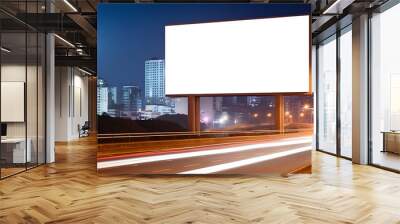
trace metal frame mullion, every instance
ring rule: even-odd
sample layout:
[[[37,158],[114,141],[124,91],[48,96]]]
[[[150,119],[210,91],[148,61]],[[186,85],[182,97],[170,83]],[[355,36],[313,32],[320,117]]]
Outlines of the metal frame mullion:
[[[341,106],[340,108],[341,102],[341,96],[340,98],[341,92],[341,87],[340,89],[341,81],[341,75],[340,50],[340,41],[341,31],[338,29],[336,33],[336,152],[337,156],[341,157]]]
[[[319,149],[319,112],[318,114],[319,108],[319,95],[318,97],[319,91],[319,44],[316,45],[316,50],[315,54],[316,58],[315,60],[316,64],[315,73],[316,71],[315,78],[315,87],[316,85],[314,97],[315,97],[315,103],[314,107],[315,119],[316,124],[315,125],[316,130],[315,133],[316,135],[315,140],[316,138],[315,146],[318,151]]]
[[[36,65],[36,166],[40,165],[39,164],[39,32],[36,32],[36,60],[37,58]],[[37,0],[36,3],[36,12],[39,13],[39,1]]]
[[[0,124],[2,124],[1,119],[1,109],[2,111],[1,104],[1,85],[2,75],[1,71],[2,63],[2,55],[0,51]],[[2,164],[1,160],[2,148],[1,143],[0,146],[0,181],[2,178]],[[0,23],[0,48],[2,45],[2,39],[1,24],[3,23]],[[1,135],[1,128],[0,130],[0,137]]]
[[[367,81],[368,85],[367,104],[368,109],[367,113],[368,121],[367,127],[368,131],[368,135],[367,139],[368,143],[368,155],[367,162],[369,165],[373,165],[373,159],[372,128],[372,76],[372,65],[371,61],[372,53],[372,31],[371,27],[372,13],[370,10],[368,13],[368,19],[367,24],[368,22],[367,28],[368,26],[367,35],[367,42],[368,47],[367,62],[368,69],[367,70]]]
[[[27,137],[28,132],[28,128],[27,123],[28,125],[27,112],[27,87],[28,75],[27,77],[28,71],[28,25],[26,22],[25,29],[25,85],[24,92],[25,90],[24,97],[25,95],[24,105],[24,109],[25,129],[25,170],[28,170],[27,159],[28,161],[28,156],[27,152],[28,146],[28,140],[27,142],[28,136]],[[25,3],[25,21],[27,21],[27,7],[28,1],[26,0]]]

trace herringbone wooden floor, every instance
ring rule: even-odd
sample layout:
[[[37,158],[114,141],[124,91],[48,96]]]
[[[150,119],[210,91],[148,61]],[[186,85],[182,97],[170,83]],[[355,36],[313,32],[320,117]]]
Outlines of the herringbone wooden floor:
[[[258,177],[240,176],[218,177],[132,177],[122,176],[116,177],[98,176],[96,172],[96,144],[87,140],[66,145],[57,145],[57,163],[40,167],[22,174],[0,181],[0,223],[173,223],[340,223],[400,223],[400,175],[366,166],[352,165],[349,161],[316,152],[313,155],[313,175],[295,175],[288,177]]]

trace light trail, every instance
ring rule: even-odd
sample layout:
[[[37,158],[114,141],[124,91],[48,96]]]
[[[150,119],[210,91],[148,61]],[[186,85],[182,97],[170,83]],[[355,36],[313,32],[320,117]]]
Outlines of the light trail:
[[[188,158],[194,157],[214,155],[224,154],[258,149],[285,146],[310,143],[313,141],[308,138],[303,138],[305,139],[279,141],[275,142],[261,143],[255,144],[251,144],[240,146],[228,147],[221,149],[217,149],[205,150],[190,152],[175,153],[160,155],[152,156],[148,156],[133,158],[120,159],[105,161],[99,161],[97,164],[97,168],[100,169],[122,166],[144,163],[163,161],[168,160]]]
[[[255,157],[247,159],[231,162],[212,166],[193,170],[182,172],[177,174],[210,174],[236,168],[250,165],[275,159],[303,152],[310,151],[311,151],[311,147],[302,147],[300,148],[293,149],[287,151],[274,153],[262,156]]]

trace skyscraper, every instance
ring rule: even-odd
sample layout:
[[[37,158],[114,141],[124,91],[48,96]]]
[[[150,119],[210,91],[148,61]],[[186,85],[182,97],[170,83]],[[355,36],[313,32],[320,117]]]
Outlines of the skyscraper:
[[[261,105],[261,101],[262,97],[258,96],[248,96],[247,99],[247,104],[252,107],[255,107]]]
[[[118,104],[118,88],[116,87],[109,87],[108,90],[108,101],[109,107],[115,107],[116,104]]]
[[[97,114],[100,115],[104,113],[107,113],[108,109],[108,87],[107,89],[106,84],[103,79],[98,79],[97,84]]]
[[[163,105],[166,103],[165,94],[165,80],[164,59],[151,59],[146,61],[145,62],[145,96],[146,104],[151,105]]]
[[[121,99],[119,88],[114,86],[112,87],[108,87],[108,107],[107,114],[111,116],[112,117],[120,117],[121,113],[120,97]]]
[[[140,89],[138,86],[123,86],[122,89],[122,98],[121,96],[122,112],[128,117],[133,118],[135,119],[137,115],[137,112],[141,110],[142,108],[141,98]]]

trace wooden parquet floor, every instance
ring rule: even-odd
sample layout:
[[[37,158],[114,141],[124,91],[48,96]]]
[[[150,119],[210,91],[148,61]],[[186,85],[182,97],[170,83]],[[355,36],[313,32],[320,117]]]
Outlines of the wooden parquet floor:
[[[294,175],[287,177],[272,176],[266,177],[236,176],[214,177],[190,177],[160,176],[156,177],[100,176],[96,174],[96,156],[97,146],[93,140],[88,140],[57,146],[57,163],[40,167],[10,178],[0,181],[0,223],[165,223],[210,223],[214,224],[225,223],[369,223],[373,224],[400,223],[400,175],[367,166],[353,165],[348,161],[317,152],[313,152],[313,174]]]

